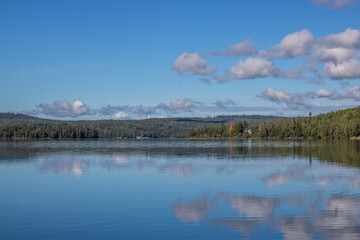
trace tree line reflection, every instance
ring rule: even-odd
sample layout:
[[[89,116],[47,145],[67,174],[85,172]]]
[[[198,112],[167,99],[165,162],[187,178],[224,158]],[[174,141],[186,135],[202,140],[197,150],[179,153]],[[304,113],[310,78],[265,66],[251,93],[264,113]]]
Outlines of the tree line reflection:
[[[360,166],[360,141],[355,140],[341,141],[286,141],[264,140],[179,140],[159,140],[138,141],[134,140],[112,141],[101,141],[88,140],[84,141],[0,141],[0,162],[10,162],[17,161],[22,162],[38,160],[39,158],[47,155],[51,157],[55,154],[60,154],[69,153],[72,155],[90,156],[97,155],[104,155],[105,157],[116,154],[120,158],[125,158],[132,155],[141,156],[145,155],[154,158],[166,158],[177,157],[188,158],[192,157],[201,158],[205,158],[220,161],[238,161],[250,159],[254,160],[258,158],[293,157],[305,158],[311,161],[316,160],[359,168]]]

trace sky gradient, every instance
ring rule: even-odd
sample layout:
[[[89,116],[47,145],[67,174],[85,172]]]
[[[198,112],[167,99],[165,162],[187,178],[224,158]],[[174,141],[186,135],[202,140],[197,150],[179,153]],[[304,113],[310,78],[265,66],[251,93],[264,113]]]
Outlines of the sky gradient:
[[[255,114],[293,116],[301,116],[358,106],[360,101],[360,3],[354,0],[236,1],[39,1],[4,1],[0,1],[0,79],[1,83],[0,112],[21,112],[54,119],[141,119],[153,117],[230,115],[237,114]]]

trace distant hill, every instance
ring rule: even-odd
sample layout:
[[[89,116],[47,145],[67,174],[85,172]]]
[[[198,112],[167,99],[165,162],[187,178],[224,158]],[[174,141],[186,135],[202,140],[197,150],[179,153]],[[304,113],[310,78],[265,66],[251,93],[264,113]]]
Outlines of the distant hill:
[[[36,119],[35,117],[24,114],[16,113],[0,113],[0,122],[2,122],[4,120],[12,120],[14,121],[19,120],[23,120]]]
[[[193,128],[196,129],[206,127],[215,126],[222,123],[228,125],[240,121],[247,121],[250,126],[254,125],[258,122],[272,122],[285,118],[274,116],[248,115],[236,115],[209,117],[202,118],[198,117],[160,118],[156,118],[141,120],[103,120],[81,121],[69,121],[53,120],[38,118],[22,114],[4,113],[0,113],[0,138],[79,138],[88,137],[111,138],[134,138],[138,137],[161,138],[185,138],[188,131]]]

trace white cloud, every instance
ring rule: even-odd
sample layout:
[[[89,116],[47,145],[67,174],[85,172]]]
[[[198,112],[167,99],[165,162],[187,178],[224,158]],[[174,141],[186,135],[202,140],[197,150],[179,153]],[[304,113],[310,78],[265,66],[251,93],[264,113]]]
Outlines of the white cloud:
[[[360,86],[352,86],[347,90],[348,91],[344,93],[337,96],[336,99],[353,99],[357,101],[360,101]]]
[[[332,79],[337,80],[347,79],[360,78],[360,62],[356,59],[352,59],[347,61],[339,63],[327,62],[324,65],[324,72],[326,76]]]
[[[240,60],[237,65],[234,66],[230,68],[231,76],[232,79],[252,79],[260,77],[267,77],[276,75],[278,73],[278,69],[273,65],[273,63],[265,59],[261,58],[248,58],[244,61]]]
[[[296,33],[289,34],[283,38],[279,46],[280,46],[281,50],[282,50],[285,57],[293,57],[307,54],[309,51],[312,45],[314,39],[313,36],[309,30],[305,29],[304,30],[295,32]]]
[[[329,47],[335,47],[352,48],[356,48],[360,47],[360,30],[348,28],[343,32],[336,34],[334,34],[328,35],[321,39],[326,46]]]
[[[326,98],[330,100],[335,100],[352,99],[356,101],[360,101],[360,86],[351,86],[346,92],[339,94],[336,93],[336,90],[319,89],[318,91],[314,92],[312,91],[300,93],[292,93],[285,91],[272,88],[267,88],[259,97],[279,104],[282,103],[286,104],[288,108],[292,109],[296,109],[299,107],[311,108],[315,109],[317,107],[306,102],[310,99],[319,98]],[[341,105],[336,107],[339,109]]]
[[[173,65],[173,70],[177,71],[179,73],[190,72],[195,75],[209,75],[215,72],[216,70],[215,68],[207,66],[207,61],[202,58],[199,53],[183,53],[176,59]]]
[[[126,113],[121,111],[116,113],[115,112],[112,116],[112,119],[115,120],[122,120],[128,117],[129,115]]]
[[[225,75],[212,76],[219,83],[229,82],[236,79],[251,79],[269,77],[295,79],[305,80],[309,83],[323,83],[323,78],[338,79],[350,79],[359,78],[360,74],[359,64],[360,52],[360,30],[349,28],[342,32],[328,35],[315,39],[309,30],[305,29],[286,35],[279,44],[273,46],[268,50],[261,51],[256,55],[240,61],[229,69],[225,71]],[[213,67],[209,67],[207,61],[203,59],[199,53],[182,53],[175,61],[172,68],[179,73],[189,72],[193,74],[202,75],[212,75],[217,69]],[[257,50],[254,42],[248,40],[229,46],[224,52],[212,52],[213,55],[238,56],[242,56],[256,54]],[[303,65],[296,69],[279,69],[271,59],[277,58],[301,58],[304,60]],[[319,4],[332,4],[340,7],[340,1],[334,0],[330,1],[324,0],[313,1]],[[206,83],[211,83],[207,77],[200,80]]]
[[[259,96],[267,100],[278,103],[285,103],[289,108],[296,109],[299,107],[302,107],[309,108],[311,105],[305,102],[303,98],[312,98],[314,94],[312,92],[298,93],[289,93],[289,92],[276,89],[272,88],[268,88]]]
[[[329,91],[331,90],[321,89],[316,92],[316,96],[320,98],[328,98],[334,96],[334,95],[336,91],[335,90]]]
[[[215,52],[217,51],[211,52],[215,55],[231,56],[232,57],[239,56],[243,56],[255,54],[257,52],[255,43],[249,40],[248,40],[229,46],[225,51],[221,52]]]
[[[360,56],[360,52],[358,48],[360,47],[360,31],[348,28],[343,32],[337,34],[333,34],[322,37],[319,38],[313,46],[312,52],[310,56],[312,60],[319,60],[324,63],[323,72],[323,76],[327,77],[334,80],[350,79],[359,78],[360,76],[360,68],[359,70],[360,63],[358,59]]]
[[[288,92],[275,89],[271,88],[267,88],[264,93],[265,96],[270,100],[276,102],[287,102],[291,101],[292,97],[292,95]]]
[[[277,58],[289,58],[293,57],[302,56],[308,54],[312,46],[314,39],[312,34],[309,30],[305,29],[288,35],[283,38],[280,44],[274,46],[270,48],[270,50],[261,51],[259,54],[260,57],[268,59]]]
[[[346,61],[350,59],[356,58],[359,55],[358,52],[351,49],[344,48],[340,47],[334,48],[314,47],[313,52],[311,56],[314,58],[319,59],[324,62],[335,62],[337,63]]]
[[[74,118],[80,116],[86,115],[90,115],[91,114],[89,109],[86,104],[85,104],[80,100],[76,100],[71,104],[67,101],[55,101],[51,104],[41,104],[37,106],[41,109],[42,114],[48,115],[56,117],[72,117]]]
[[[196,106],[194,101],[190,99],[186,98],[180,98],[170,102],[170,104],[161,103],[156,107],[166,111],[171,111],[175,112],[180,111],[188,111],[195,107]]]
[[[79,100],[75,100],[72,105],[72,109],[74,113],[74,114],[79,115],[83,115],[83,114],[88,112],[88,108],[87,107],[83,102]]]
[[[312,2],[316,5],[327,5],[334,9],[340,9],[346,7],[355,3],[356,3],[356,0],[312,0]]]
[[[289,69],[285,72],[283,72],[279,69],[270,61],[266,59],[258,57],[253,57],[255,58],[250,57],[244,61],[240,60],[236,65],[230,68],[230,76],[215,76],[214,79],[221,83],[225,82],[229,82],[235,79],[251,79],[269,77],[281,78],[298,79],[307,79],[307,77],[302,74],[300,70]]]
[[[173,100],[170,104],[173,109],[188,109],[194,106],[194,103],[189,99],[185,98],[181,98],[179,99]]]

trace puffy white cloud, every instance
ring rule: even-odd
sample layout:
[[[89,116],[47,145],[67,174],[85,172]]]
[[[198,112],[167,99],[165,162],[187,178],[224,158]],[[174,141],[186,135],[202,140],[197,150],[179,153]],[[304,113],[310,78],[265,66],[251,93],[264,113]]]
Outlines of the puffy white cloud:
[[[216,70],[215,68],[207,66],[208,62],[201,57],[200,54],[196,53],[183,53],[176,59],[173,65],[173,70],[177,71],[179,73],[190,72],[195,75],[209,75],[215,72]]]
[[[90,115],[91,114],[89,109],[86,104],[85,104],[80,100],[76,100],[71,104],[67,101],[55,101],[51,104],[41,104],[37,106],[41,109],[42,114],[48,115],[56,117],[72,117],[74,118],[80,116],[86,115]]]
[[[260,77],[266,77],[273,76],[277,75],[279,71],[273,64],[273,63],[265,59],[255,57],[257,58],[248,58],[244,61],[240,60],[237,65],[234,66],[230,68],[231,78],[234,79],[252,79]]]
[[[214,79],[221,83],[225,82],[229,82],[235,79],[251,79],[269,77],[281,78],[298,79],[309,79],[301,73],[302,69],[298,70],[290,69],[284,72],[275,66],[272,62],[265,58],[259,57],[248,57],[245,61],[241,60],[235,65],[230,68],[230,76],[214,76]]]
[[[219,83],[229,82],[236,79],[251,79],[268,77],[296,79],[304,80],[310,83],[323,83],[324,77],[332,79],[353,79],[359,77],[360,37],[360,30],[349,28],[342,32],[321,37],[314,39],[313,35],[307,28],[287,35],[281,40],[279,44],[273,46],[268,50],[261,51],[256,55],[240,61],[235,65],[229,68],[223,76],[219,75],[212,77]],[[179,73],[189,72],[193,74],[202,75],[212,75],[217,68],[209,67],[207,61],[203,59],[199,53],[182,53],[175,61],[172,68]],[[213,55],[236,56],[245,56],[257,53],[256,44],[249,40],[248,40],[229,46],[224,52],[212,52]],[[278,58],[296,58],[298,57],[303,58],[307,65],[300,66],[298,70],[290,69],[280,69],[270,60]],[[332,4],[340,7],[340,1],[314,0],[317,4]],[[208,78],[199,79],[205,83],[211,83]],[[303,74],[305,70],[309,74]],[[351,2],[345,0],[346,4]]]
[[[180,98],[170,102],[170,104],[160,103],[157,107],[163,110],[168,111],[175,111],[173,112],[180,111],[188,111],[195,107],[195,102],[190,99],[186,98]]]
[[[179,99],[173,100],[170,104],[173,109],[185,109],[185,110],[190,108],[194,106],[194,104],[192,100],[185,98],[181,98]]]
[[[283,38],[279,46],[283,52],[284,57],[293,57],[307,54],[309,51],[312,45],[314,39],[313,36],[309,30],[305,29],[304,30],[295,32],[296,33],[289,34]]]
[[[272,101],[277,102],[288,102],[292,100],[292,95],[288,92],[275,89],[271,88],[267,88],[264,93],[263,93],[266,98]]]
[[[327,77],[334,80],[350,79],[359,78],[360,76],[360,68],[359,70],[360,63],[358,59],[360,56],[360,52],[358,48],[360,47],[360,31],[352,29],[346,29],[345,31],[337,34],[333,34],[322,37],[319,38],[313,46],[311,55],[310,56],[312,60],[318,60],[323,63],[323,76]]]
[[[328,35],[322,38],[321,39],[324,44],[328,47],[335,47],[352,48],[356,48],[360,47],[360,30],[348,28],[343,32],[335,34]]]
[[[358,52],[351,49],[344,48],[340,47],[336,48],[329,48],[321,47],[317,46],[319,47],[314,47],[313,52],[311,56],[314,58],[319,59],[324,62],[333,62],[337,63],[346,61],[350,59],[356,58],[359,54]]]
[[[338,80],[347,79],[360,78],[360,62],[356,59],[352,59],[347,61],[339,63],[330,62],[326,62],[324,65],[324,72],[326,76],[332,79]]]
[[[221,52],[215,52],[217,51],[211,52],[215,55],[231,56],[232,57],[239,56],[243,56],[255,54],[257,52],[255,43],[249,40],[248,40],[229,46],[225,51]]]
[[[328,98],[334,96],[334,95],[336,91],[335,90],[329,91],[331,90],[321,89],[316,92],[316,96],[320,98]]]
[[[115,112],[112,116],[112,119],[115,120],[122,120],[128,117],[129,115],[126,113],[121,111],[116,113]]]
[[[261,51],[259,54],[260,57],[268,59],[277,58],[288,58],[300,56],[308,54],[312,46],[314,39],[312,34],[309,30],[305,29],[304,30],[298,31],[294,33],[289,34],[283,38],[280,44],[274,46],[269,49],[271,50]]]
[[[316,5],[327,5],[334,9],[340,9],[346,7],[355,3],[357,1],[355,0],[312,0],[312,2]]]

